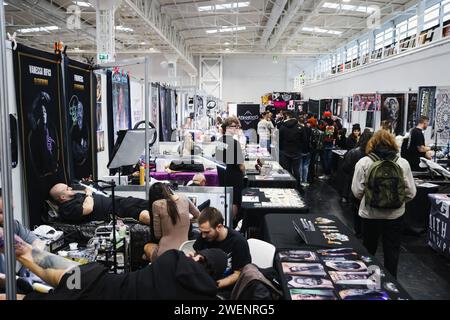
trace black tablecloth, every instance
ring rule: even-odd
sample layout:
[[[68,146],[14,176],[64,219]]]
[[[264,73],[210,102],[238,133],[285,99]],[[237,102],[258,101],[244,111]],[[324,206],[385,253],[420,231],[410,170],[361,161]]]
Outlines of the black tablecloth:
[[[298,184],[297,180],[291,175],[288,177],[269,177],[263,180],[256,178],[261,176],[259,175],[247,175],[247,187],[258,188],[297,188]]]
[[[411,201],[406,204],[404,218],[404,229],[406,234],[413,234],[418,235],[427,231],[428,227],[428,223],[430,210],[431,206],[430,202],[428,198],[428,194],[438,193],[439,187],[426,188],[424,187],[417,187],[417,192],[415,198]]]
[[[261,203],[257,203],[245,202],[243,201],[241,205],[241,210],[243,217],[243,222],[242,229],[243,233],[253,226],[253,232],[252,237],[256,237],[258,238],[262,237],[263,218],[267,213],[271,213],[275,212],[279,214],[303,214],[309,212],[309,209],[306,205],[302,207],[267,207],[257,206]],[[243,196],[249,196],[247,195],[255,196],[259,197],[260,202],[264,202],[268,201],[264,194],[260,189],[256,188],[248,188],[243,190]],[[299,196],[298,192],[296,191]]]
[[[299,216],[294,214],[287,214],[283,215],[275,214],[267,214],[264,218],[264,240],[273,244],[278,251],[289,249],[311,250],[314,251],[318,249],[325,248],[305,243],[295,230],[292,223],[292,219],[298,221]],[[334,248],[345,247],[350,247],[361,256],[369,256],[372,260],[371,264],[366,263],[367,266],[372,265],[378,265],[382,271],[383,276],[381,282],[381,290],[386,291],[392,299],[412,299],[409,295],[401,286],[383,267],[376,258],[370,255],[358,239],[353,236],[351,231],[335,216],[329,215],[305,214],[300,217],[313,221],[318,217],[324,217],[335,221],[334,225],[338,227],[340,233],[345,234],[349,237],[349,241],[345,242],[341,245],[333,245]],[[290,300],[290,295],[286,278],[282,270],[281,262],[276,254],[274,265],[278,272],[279,272],[285,298]],[[393,282],[400,293],[393,293],[386,290],[384,286],[389,282]],[[338,286],[339,290],[347,289],[351,286]],[[361,286],[357,287],[353,286],[350,288],[365,288]],[[306,236],[311,240],[314,238]],[[337,297],[337,290],[335,292]]]

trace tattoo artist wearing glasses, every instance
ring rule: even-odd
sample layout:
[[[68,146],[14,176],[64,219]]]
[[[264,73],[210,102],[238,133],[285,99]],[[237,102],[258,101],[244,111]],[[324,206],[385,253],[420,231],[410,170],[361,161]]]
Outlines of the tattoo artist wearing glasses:
[[[218,141],[215,154],[217,161],[226,165],[226,169],[217,166],[220,186],[229,186],[233,187],[233,219],[236,221],[239,208],[242,201],[242,193],[245,169],[243,152],[238,137],[239,130],[241,126],[238,118],[234,116],[227,117],[222,125],[222,130],[225,134]]]

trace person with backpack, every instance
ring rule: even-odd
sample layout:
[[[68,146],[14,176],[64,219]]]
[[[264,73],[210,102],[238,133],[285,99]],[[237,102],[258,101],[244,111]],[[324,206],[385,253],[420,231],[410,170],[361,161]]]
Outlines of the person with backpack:
[[[298,183],[300,183],[300,160],[301,152],[300,148],[301,140],[301,130],[298,121],[294,116],[293,112],[287,110],[285,113],[286,120],[284,120],[279,130],[279,138],[280,164],[284,169],[294,176]]]
[[[398,148],[394,136],[385,130],[378,130],[369,141],[366,148],[366,156],[356,163],[355,170],[352,181],[352,191],[355,197],[361,200],[359,208],[359,215],[362,219],[363,243],[370,254],[375,255],[380,237],[382,238],[384,257],[384,267],[396,278],[400,250],[403,216],[405,212],[405,202],[412,200],[416,194],[416,188],[409,163],[404,159],[398,156]]]

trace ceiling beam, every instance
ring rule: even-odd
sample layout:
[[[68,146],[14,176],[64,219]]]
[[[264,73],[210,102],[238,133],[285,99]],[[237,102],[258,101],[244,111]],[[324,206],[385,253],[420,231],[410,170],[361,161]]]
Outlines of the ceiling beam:
[[[143,0],[123,0],[127,5],[134,10],[136,14],[160,36],[162,40],[170,46],[174,52],[178,54],[182,61],[188,73],[192,75],[197,75],[198,71],[194,64],[193,57],[187,48],[184,39],[180,36],[175,28],[171,26],[171,22],[167,16],[161,14],[160,10],[156,6],[154,1],[151,2]]]
[[[269,45],[268,44],[269,49],[273,49],[276,46],[291,22],[296,16],[300,8],[303,4],[305,0],[292,0],[290,3],[288,8],[287,13],[282,19],[280,22],[279,26],[270,40]]]
[[[276,1],[273,5],[270,15],[263,32],[259,43],[262,48],[266,48],[267,42],[274,29],[276,24],[280,18],[283,12],[287,2],[287,0],[276,0]]]

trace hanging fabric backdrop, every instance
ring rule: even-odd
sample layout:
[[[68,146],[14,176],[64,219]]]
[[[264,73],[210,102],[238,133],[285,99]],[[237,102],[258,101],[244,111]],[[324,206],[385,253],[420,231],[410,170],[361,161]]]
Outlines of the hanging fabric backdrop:
[[[30,224],[32,226],[41,224],[41,217],[45,212],[45,200],[48,196],[49,189],[57,182],[67,182],[66,162],[65,157],[63,136],[64,130],[64,119],[62,103],[62,85],[60,64],[56,56],[19,45],[14,52],[14,66],[16,85],[16,97],[19,120],[19,129],[21,141],[21,151],[24,169],[25,192],[28,197],[28,205]]]
[[[257,129],[258,121],[259,123],[260,109],[260,105],[258,104],[238,104],[237,107],[237,116],[241,123],[242,130]]]
[[[314,115],[318,118],[320,117],[319,112],[319,100],[315,100],[309,99],[308,104],[308,113],[310,113]]]
[[[95,177],[94,167],[95,159],[95,147],[94,138],[96,138],[94,114],[94,99],[91,75],[93,75],[89,66],[66,58],[66,68],[65,72],[66,78],[66,108],[67,132],[68,160],[69,176],[70,180],[75,179],[80,180],[83,178]]]
[[[404,94],[383,94],[381,97],[382,104],[381,121],[387,120],[391,122],[392,126],[393,133],[396,135],[403,135],[404,127],[404,119],[403,115],[404,105]]]
[[[408,101],[407,122],[407,126],[406,130],[409,131],[416,126],[417,122],[416,120],[417,118],[416,114],[417,110],[417,104],[418,94],[416,93],[409,93],[408,96]]]
[[[434,142],[434,121],[435,105],[435,101],[436,87],[419,87],[418,107],[417,116],[417,121],[420,116],[427,116],[430,120],[430,124],[428,128],[425,132],[426,143],[431,143],[432,139]]]
[[[381,98],[379,94],[354,94],[353,97],[353,111],[379,111],[381,108]]]
[[[438,87],[436,93],[436,128],[438,136],[438,144],[443,145],[447,145],[448,140],[450,132],[450,87]]]
[[[107,112],[108,120],[108,128],[109,156],[111,157],[114,145],[117,138],[117,132],[120,130],[124,130],[131,129],[131,119],[130,96],[130,91],[129,76],[124,72],[116,68],[113,70],[108,70],[107,75],[107,88],[108,100],[107,98],[108,105]]]

